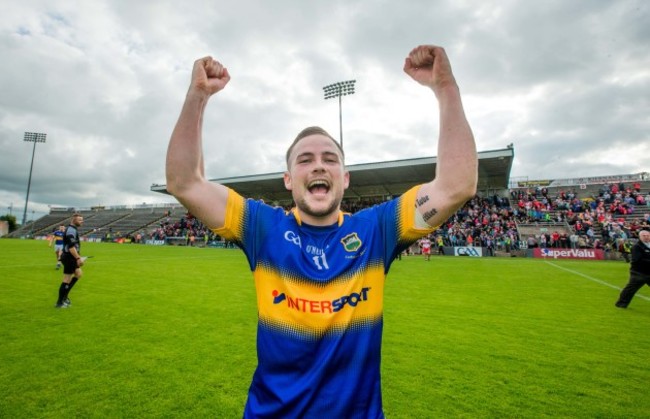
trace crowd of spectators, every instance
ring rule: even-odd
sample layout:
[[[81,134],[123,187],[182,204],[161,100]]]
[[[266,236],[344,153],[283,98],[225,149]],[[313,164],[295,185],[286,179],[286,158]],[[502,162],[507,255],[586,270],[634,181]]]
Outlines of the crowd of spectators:
[[[170,214],[161,221],[159,227],[149,233],[150,240],[166,240],[171,238],[180,240],[184,240],[186,245],[194,246],[198,242],[202,242],[206,243],[212,241],[220,239],[200,221],[190,213],[188,212],[178,219],[174,220]]]
[[[432,235],[441,237],[445,246],[464,246],[469,245],[485,247],[490,254],[495,249],[508,252],[522,247],[567,248],[596,248],[623,251],[638,234],[638,230],[650,228],[650,192],[642,193],[640,182],[626,188],[624,184],[603,184],[597,196],[580,197],[576,190],[559,190],[554,196],[545,187],[514,189],[510,191],[510,200],[496,196],[487,199],[477,196],[472,199]],[[546,227],[523,237],[516,227],[519,223]],[[633,219],[626,216],[634,213],[640,207],[649,212]]]
[[[518,208],[525,208],[535,222],[543,221],[548,222],[554,219],[559,222],[566,221],[571,228],[568,239],[568,247],[591,248],[600,248],[606,250],[621,250],[630,240],[638,236],[638,231],[643,228],[650,228],[650,215],[646,213],[643,217],[627,218],[640,208],[646,211],[650,210],[650,191],[644,196],[641,190],[641,183],[635,182],[628,188],[622,183],[603,184],[596,195],[580,197],[575,190],[558,192],[556,196],[550,196],[547,188],[537,188],[532,192],[528,190],[511,191],[511,196],[518,198]],[[530,243],[550,247],[566,247],[567,241],[560,237],[559,243],[549,233],[526,239]]]
[[[446,246],[467,246],[486,247],[489,253],[496,249],[507,251],[518,249],[520,240],[516,224],[518,217],[523,216],[520,212],[510,206],[508,199],[497,196],[485,198],[476,196],[469,201],[432,234],[434,242]]]

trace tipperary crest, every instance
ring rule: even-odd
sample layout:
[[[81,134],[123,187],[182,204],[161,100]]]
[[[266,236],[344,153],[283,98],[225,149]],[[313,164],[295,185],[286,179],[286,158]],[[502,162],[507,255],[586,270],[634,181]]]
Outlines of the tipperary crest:
[[[361,246],[362,242],[358,236],[357,233],[352,233],[340,239],[342,244],[343,244],[344,248],[347,252],[354,252],[358,250]]]

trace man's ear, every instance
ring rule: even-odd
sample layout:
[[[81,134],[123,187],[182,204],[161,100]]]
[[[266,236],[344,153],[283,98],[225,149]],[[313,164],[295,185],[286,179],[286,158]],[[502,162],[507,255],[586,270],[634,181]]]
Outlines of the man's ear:
[[[350,177],[349,171],[346,170],[344,173],[344,190],[348,189]]]
[[[291,176],[289,172],[287,171],[285,171],[283,177],[285,188],[290,191],[292,190]]]

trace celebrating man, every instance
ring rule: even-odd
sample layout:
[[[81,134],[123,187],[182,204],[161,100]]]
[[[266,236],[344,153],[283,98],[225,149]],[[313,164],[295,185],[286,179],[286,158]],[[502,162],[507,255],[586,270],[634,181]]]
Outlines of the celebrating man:
[[[380,380],[380,357],[383,317],[383,292],[386,275],[394,258],[421,237],[429,234],[475,194],[477,182],[477,155],[472,133],[465,116],[458,87],[444,48],[425,44],[413,49],[405,59],[404,70],[413,80],[431,89],[438,98],[440,127],[436,172],[429,183],[414,186],[398,198],[350,215],[341,211],[341,202],[350,181],[342,148],[325,130],[312,126],[301,131],[287,150],[284,184],[291,191],[295,206],[291,211],[269,206],[260,201],[246,200],[236,192],[220,184],[209,182],[204,175],[202,147],[202,122],[208,99],[228,84],[231,75],[223,65],[209,56],[194,62],[189,90],[168,147],[167,160],[167,190],[217,234],[236,243],[245,253],[254,277],[258,303],[257,366],[249,392],[244,417],[383,417]]]

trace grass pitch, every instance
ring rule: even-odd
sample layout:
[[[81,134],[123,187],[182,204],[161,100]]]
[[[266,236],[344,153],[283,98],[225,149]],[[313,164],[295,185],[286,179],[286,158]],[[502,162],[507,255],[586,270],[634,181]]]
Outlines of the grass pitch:
[[[95,417],[241,417],[255,364],[256,309],[253,282],[243,253],[237,250],[83,243],[82,254],[95,256],[84,266],[84,276],[71,292],[72,308],[56,310],[54,306],[62,273],[54,269],[54,254],[44,241],[2,239],[0,243],[0,383],[0,417],[24,418]],[[382,371],[385,414],[390,418],[458,417],[577,418],[640,418],[649,416],[650,289],[643,288],[626,311],[613,305],[629,274],[625,262],[435,257],[428,262],[419,257],[407,257],[393,263],[386,288]]]

